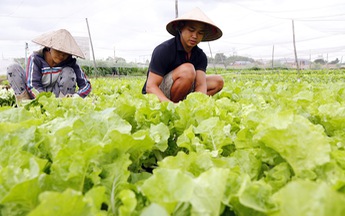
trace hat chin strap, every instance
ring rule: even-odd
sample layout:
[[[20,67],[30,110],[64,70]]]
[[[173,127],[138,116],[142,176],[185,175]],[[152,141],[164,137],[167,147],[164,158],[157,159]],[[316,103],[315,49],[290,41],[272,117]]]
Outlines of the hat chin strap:
[[[206,32],[204,35],[203,39],[207,38],[209,34]]]
[[[206,25],[206,29],[203,39],[205,39],[209,36],[207,35],[211,35],[210,32],[211,34],[210,28],[212,31],[212,27],[210,25],[206,24],[205,27]]]

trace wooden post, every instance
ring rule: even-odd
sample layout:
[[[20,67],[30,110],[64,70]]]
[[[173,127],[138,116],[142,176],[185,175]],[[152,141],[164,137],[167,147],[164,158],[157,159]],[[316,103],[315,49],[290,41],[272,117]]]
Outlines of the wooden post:
[[[294,24],[294,20],[292,20],[292,24],[293,36],[293,43],[294,49],[295,61],[298,72],[300,71],[299,64],[297,56],[296,46],[295,39],[295,35]]]
[[[213,58],[212,52],[211,49],[210,44],[208,41],[209,51],[210,49],[211,58]],[[215,60],[215,58],[213,64],[215,73],[216,73]]]
[[[93,60],[95,72],[95,77],[97,77],[97,68],[95,58],[94,51],[93,47],[92,40],[89,27],[88,20],[86,17],[86,22],[88,30],[89,38],[90,38],[90,42],[93,58]]]
[[[27,65],[27,61],[28,57],[27,59],[28,49],[28,44],[29,43],[25,42],[25,57],[24,66],[24,70],[26,70]]]
[[[178,18],[178,0],[175,0],[175,18]]]
[[[273,44],[272,55],[272,71],[274,67],[274,46]]]

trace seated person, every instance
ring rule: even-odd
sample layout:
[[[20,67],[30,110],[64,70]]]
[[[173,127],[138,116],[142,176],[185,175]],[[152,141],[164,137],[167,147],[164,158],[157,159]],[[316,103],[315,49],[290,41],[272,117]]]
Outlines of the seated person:
[[[50,92],[54,93],[56,97],[75,96],[85,97],[91,92],[91,85],[81,67],[76,63],[76,59],[72,57],[72,55],[83,58],[85,58],[83,53],[70,33],[64,29],[50,32],[33,39],[32,41],[45,47],[35,52],[28,58],[28,61],[26,71],[17,63],[10,65],[7,69],[7,78],[13,90],[14,90],[17,102],[24,99],[34,99],[39,92]],[[76,93],[76,85],[78,85],[78,90]]]

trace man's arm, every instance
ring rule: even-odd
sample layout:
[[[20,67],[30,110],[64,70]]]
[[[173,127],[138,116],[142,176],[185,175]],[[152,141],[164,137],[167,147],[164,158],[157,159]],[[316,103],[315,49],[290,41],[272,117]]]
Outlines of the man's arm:
[[[154,94],[158,97],[161,102],[166,101],[170,101],[164,94],[159,87],[160,84],[162,83],[163,77],[160,76],[150,71],[148,77],[146,85],[146,92],[149,93]]]
[[[91,85],[90,81],[87,79],[86,75],[79,65],[77,64],[75,64],[74,67],[73,67],[76,74],[76,80],[78,87],[79,88],[77,93],[80,97],[85,98],[90,93],[92,88]]]
[[[206,74],[204,71],[200,70],[196,70],[195,88],[195,92],[200,92],[206,94],[207,92]]]
[[[37,65],[38,62],[39,64],[39,60],[36,60],[35,56],[33,55],[32,54],[29,58],[27,66],[26,77],[27,86],[29,94],[34,98],[35,98],[37,94],[44,91],[44,89],[42,83],[42,75],[40,66]]]

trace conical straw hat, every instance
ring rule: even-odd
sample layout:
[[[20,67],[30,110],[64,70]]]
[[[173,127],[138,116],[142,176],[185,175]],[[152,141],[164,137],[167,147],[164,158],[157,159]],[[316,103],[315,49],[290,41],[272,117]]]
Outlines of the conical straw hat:
[[[43,46],[55,49],[56,50],[63,52],[80,57],[81,58],[85,59],[84,53],[83,53],[73,37],[70,33],[70,32],[64,29],[60,29],[60,30],[49,32],[41,35],[32,40],[34,42]]]
[[[215,40],[221,37],[222,36],[222,32],[220,28],[215,25],[212,20],[205,15],[199,8],[195,8],[189,12],[169,22],[166,27],[167,31],[174,36],[178,34],[179,29],[179,25],[177,24],[181,21],[196,21],[201,22],[207,24],[211,28],[206,28],[205,37],[201,40],[204,41],[210,41]]]

